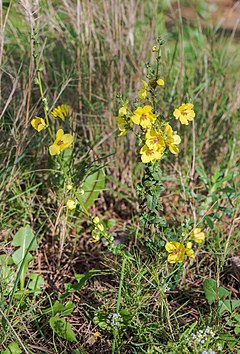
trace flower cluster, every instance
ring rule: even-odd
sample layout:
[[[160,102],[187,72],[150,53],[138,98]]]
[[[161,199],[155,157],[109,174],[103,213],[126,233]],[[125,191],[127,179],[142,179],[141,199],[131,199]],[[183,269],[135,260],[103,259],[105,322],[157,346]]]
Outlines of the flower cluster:
[[[93,223],[94,227],[92,231],[93,242],[98,242],[101,238],[102,234],[104,231],[104,227],[102,223],[100,223],[100,221],[99,217],[95,217],[94,219],[93,217]]]
[[[49,147],[49,152],[51,156],[59,155],[63,151],[71,146],[73,142],[73,136],[70,134],[65,134],[63,129],[58,129],[54,140],[53,137],[52,131],[49,125],[49,118],[46,112],[46,121],[42,118],[37,116],[32,119],[31,122],[32,127],[38,132],[41,132],[43,129],[48,128],[49,133],[54,141]],[[57,119],[59,118],[63,121],[68,117],[69,113],[69,106],[66,104],[62,104],[54,109],[50,114],[50,117]],[[69,210],[73,210],[76,208],[77,202],[71,199],[67,200],[66,206]],[[72,189],[72,185],[68,185],[66,189],[70,190]]]
[[[211,337],[213,338],[215,336],[215,332],[213,331],[211,327],[208,326],[204,329],[206,330],[200,330],[195,333],[197,334],[192,333],[191,335],[192,341],[196,343],[203,344]]]
[[[53,155],[58,155],[64,150],[72,145],[73,141],[73,136],[70,134],[64,134],[64,133],[63,129],[59,129],[56,134],[55,140],[54,140],[53,144],[49,147],[49,151],[50,155],[55,156]],[[69,106],[65,104],[62,104],[53,110],[50,114],[53,118],[59,118],[64,121],[65,119],[69,114]],[[44,119],[36,116],[32,119],[31,124],[34,129],[39,132],[44,129],[47,125]]]
[[[133,130],[133,124],[138,125],[141,131],[141,145],[140,149],[141,161],[144,163],[154,163],[158,160],[161,160],[167,147],[172,154],[178,154],[179,150],[178,146],[181,141],[181,137],[174,132],[172,126],[162,118],[160,114],[156,112],[152,105],[147,104],[139,106],[132,112],[128,106],[125,104],[118,110],[118,117],[116,118],[120,132],[119,136],[122,136],[126,134],[128,130]],[[149,95],[153,94],[157,86],[164,86],[164,80],[160,78],[155,80],[151,80],[148,82],[142,80],[143,85],[141,89],[138,93],[138,97],[142,103],[149,98]],[[189,121],[193,120],[195,114],[193,110],[193,104],[187,103],[174,110],[173,115],[175,118],[180,120],[181,124],[188,125]]]
[[[193,244],[191,241],[187,241],[185,245],[179,242],[168,242],[165,244],[165,248],[168,253],[169,253],[168,258],[168,262],[171,263],[177,263],[182,262],[184,261],[184,257],[185,255],[189,257],[190,258],[194,259],[194,251],[192,248]],[[204,233],[202,232],[200,228],[196,228],[194,229],[193,229],[189,236],[189,240],[191,240],[197,243],[202,243],[205,237]]]
[[[223,348],[221,344],[217,345],[216,341],[218,337],[215,332],[211,327],[207,326],[205,329],[199,330],[195,333],[191,333],[191,338],[188,345],[196,350],[197,349],[199,353],[204,354],[217,354],[217,352],[222,352]],[[214,349],[208,347],[211,345],[213,345]],[[212,343],[215,342],[215,345]]]
[[[118,313],[111,313],[113,314],[109,314],[106,321],[112,328],[116,329],[121,326],[121,325],[123,322],[123,320],[122,316]]]

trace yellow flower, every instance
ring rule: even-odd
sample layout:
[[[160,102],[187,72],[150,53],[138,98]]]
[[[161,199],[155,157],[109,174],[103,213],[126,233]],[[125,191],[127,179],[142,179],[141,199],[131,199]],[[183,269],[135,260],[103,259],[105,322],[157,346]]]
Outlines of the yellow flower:
[[[31,121],[31,124],[33,128],[39,132],[45,128],[46,124],[43,118],[37,117],[38,116],[34,117]]]
[[[192,248],[192,242],[187,242],[185,249],[186,255],[190,258],[194,259],[194,252]]]
[[[97,217],[94,217],[93,222],[94,224],[98,224],[100,221],[99,217],[95,216]]]
[[[185,246],[178,242],[167,242],[165,246],[165,249],[170,253],[168,256],[168,262],[171,263],[184,262]]]
[[[140,125],[144,128],[150,128],[152,124],[156,119],[156,115],[152,113],[152,107],[149,105],[147,105],[143,107],[139,107],[134,111],[134,115],[131,118],[134,123]]]
[[[155,52],[157,49],[157,47],[155,46],[152,47],[152,52]]]
[[[65,118],[69,115],[69,106],[67,104],[64,104],[60,105],[51,112],[51,115],[55,118],[59,118],[63,120],[64,122]]]
[[[176,145],[180,144],[181,140],[180,136],[176,134],[174,134],[172,127],[167,123],[165,128],[164,131],[165,138],[164,139],[166,144],[169,148],[169,149],[172,154],[175,154],[179,153],[179,150],[177,146]]]
[[[146,98],[148,93],[147,91],[148,83],[146,81],[142,80],[143,84],[142,89],[138,92],[138,96],[143,102]]]
[[[151,149],[155,150],[155,151],[163,148],[164,146],[165,148],[165,143],[163,138],[163,134],[161,130],[159,130],[157,131],[152,128],[149,130],[148,130],[145,137],[146,137],[146,145]]]
[[[194,228],[191,233],[189,238],[197,243],[199,243],[199,244],[203,242],[205,238],[205,236],[204,232],[201,231],[201,228]]]
[[[117,136],[122,136],[126,134],[127,132],[126,126],[127,124],[126,120],[120,117],[116,117],[116,122],[117,120],[119,131],[120,129],[120,134]]]
[[[93,239],[92,242],[98,242],[101,238],[101,233],[100,235],[99,230],[95,229],[93,230],[92,231],[92,235]]]
[[[76,207],[77,203],[73,200],[68,200],[66,204],[68,209],[70,210],[74,210]]]
[[[73,186],[69,184],[66,186],[67,190],[71,190],[73,187]]]
[[[60,152],[71,146],[71,145],[73,141],[73,136],[70,134],[64,134],[64,131],[61,129],[57,130],[56,139],[54,142],[49,148],[50,155],[56,155],[60,154]]]
[[[126,115],[127,115],[127,107],[128,106],[124,105],[122,107],[121,106],[118,112],[118,113],[120,117]]]
[[[187,103],[188,104],[184,104],[178,108],[174,110],[173,114],[175,118],[180,120],[181,124],[187,125],[190,123],[187,121],[192,121],[195,116],[195,112],[193,110],[193,104]]]
[[[141,149],[140,151],[141,157],[142,162],[144,163],[155,162],[156,160],[160,160],[162,157],[164,149],[164,147],[158,150],[155,150],[151,149],[145,144]]]
[[[100,223],[100,221],[99,217],[95,217],[93,220],[93,222],[95,225],[95,231],[97,229],[103,232],[104,231],[104,227],[103,224]]]
[[[155,82],[160,86],[164,86],[164,80],[160,78]]]

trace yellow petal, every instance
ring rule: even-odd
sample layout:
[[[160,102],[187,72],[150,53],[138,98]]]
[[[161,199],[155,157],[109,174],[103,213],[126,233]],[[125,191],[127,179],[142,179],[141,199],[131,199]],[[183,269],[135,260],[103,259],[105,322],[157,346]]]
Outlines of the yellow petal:
[[[159,78],[157,81],[156,81],[159,86],[164,86],[164,80]]]
[[[119,115],[122,116],[127,114],[127,110],[126,106],[122,106],[119,110]]]
[[[71,146],[70,145],[72,144],[73,140],[73,136],[70,134],[65,134],[62,136],[62,140],[64,144],[65,145]]]
[[[76,202],[73,200],[68,200],[66,204],[68,209],[70,210],[74,210],[76,207]]]
[[[55,156],[53,155],[58,155],[60,153],[60,149],[59,148],[56,144],[52,144],[49,148],[49,151],[50,155]]]
[[[31,122],[32,127],[39,132],[45,128],[46,124],[43,118],[39,117],[36,117],[32,119]]]
[[[64,133],[63,129],[59,129],[56,134],[56,139],[59,140],[63,137]]]
[[[169,147],[170,152],[173,154],[178,154],[179,152],[179,150],[177,146],[173,144],[170,144]]]

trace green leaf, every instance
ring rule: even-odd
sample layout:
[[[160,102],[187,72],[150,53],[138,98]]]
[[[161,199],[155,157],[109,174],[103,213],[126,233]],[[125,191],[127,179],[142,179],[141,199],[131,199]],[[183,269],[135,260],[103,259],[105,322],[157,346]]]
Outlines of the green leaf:
[[[87,177],[81,188],[82,189],[83,189],[85,193],[81,197],[83,202],[85,205],[85,207],[88,207],[94,204],[95,201],[98,197],[100,192],[104,189],[105,185],[105,175],[103,171],[103,169],[99,170],[93,174]]]
[[[31,228],[28,225],[25,227],[20,228],[13,238],[13,239],[10,245],[15,246],[20,248],[14,252],[12,256],[12,258],[15,264],[19,266],[19,265],[24,258],[25,257],[24,263],[28,264],[33,258],[30,253],[26,253],[28,249],[28,251],[32,250],[36,250],[38,246],[37,242]]]
[[[31,273],[29,277],[30,281],[28,285],[28,288],[34,292],[36,294],[37,294],[41,293],[42,289],[41,289],[44,284],[44,280],[42,276],[39,274],[35,273]]]
[[[212,231],[214,228],[214,223],[211,217],[207,215],[205,215],[204,220],[206,220],[206,221],[208,225],[211,229]]]
[[[220,299],[219,300],[225,297],[230,295],[230,292],[226,289],[222,287],[219,287],[218,289],[216,281],[213,279],[211,279],[209,278],[204,281],[203,286],[206,298],[207,298],[209,305],[212,305],[216,299]]]
[[[15,235],[11,243],[12,246],[17,246],[22,247],[25,249],[27,249],[34,238],[35,237],[30,226],[28,225],[25,227],[21,227]],[[29,250],[36,250],[38,247],[37,241],[35,240],[34,240]]]
[[[3,351],[2,354],[21,354],[22,352],[22,351],[19,347],[18,343],[17,342],[13,342],[9,344],[6,350]]]
[[[240,300],[225,300],[223,301],[219,301],[219,313],[221,314],[225,312],[225,311],[229,311],[227,312],[231,313],[235,310],[234,309],[240,306]]]
[[[64,286],[66,291],[67,292],[63,294],[58,298],[62,299],[66,297],[70,294],[81,289],[89,279],[90,279],[94,276],[103,274],[102,273],[100,270],[92,269],[87,272],[88,273],[82,274],[76,274],[74,275],[76,279],[78,282],[75,284],[68,283],[64,284]]]
[[[65,303],[67,304],[63,304],[56,300],[53,306],[50,307],[44,310],[43,311],[44,314],[52,313],[50,314],[55,315],[58,313],[62,315],[62,316],[66,316],[70,314],[74,310],[75,306],[73,302],[71,301]]]
[[[72,329],[71,325],[66,321],[65,320],[55,316],[53,317],[51,317],[49,322],[52,329],[57,335],[66,340],[71,341],[77,341],[76,336]]]

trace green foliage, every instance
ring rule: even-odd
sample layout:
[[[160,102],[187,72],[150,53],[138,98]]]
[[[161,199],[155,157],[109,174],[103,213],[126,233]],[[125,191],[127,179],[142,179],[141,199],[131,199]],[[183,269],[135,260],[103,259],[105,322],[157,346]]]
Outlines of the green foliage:
[[[24,285],[25,276],[28,266],[28,265],[33,259],[33,257],[30,252],[35,250],[38,248],[38,244],[36,240],[36,238],[32,231],[32,230],[28,224],[26,227],[24,227],[20,228],[13,238],[11,244],[16,247],[19,247],[12,255],[13,262],[17,265],[19,272],[21,269],[20,278],[20,287],[22,291],[24,287]]]
[[[94,269],[92,269],[87,272],[88,273],[82,274],[76,274],[74,275],[77,281],[77,283],[76,284],[66,283],[64,285],[66,291],[64,294],[60,295],[60,299],[63,299],[69,296],[70,294],[80,290],[85,284],[85,283],[93,277],[99,275],[103,274],[102,273],[101,271]]]
[[[20,228],[13,238],[12,243],[11,241],[12,246],[19,247],[14,253],[13,252],[12,258],[14,262],[18,267],[19,268],[22,262],[26,263],[25,268],[29,265],[28,264],[33,258],[29,251],[36,250],[38,246],[37,242],[30,226],[28,226]]]
[[[88,207],[94,204],[100,193],[104,189],[105,185],[105,176],[104,171],[103,169],[99,169],[98,171],[94,173],[87,177],[81,187],[82,190],[84,190],[84,194],[81,197],[86,207]]]
[[[76,336],[76,335],[73,331],[71,325],[65,320],[61,318],[54,316],[55,317],[51,317],[49,322],[52,329],[54,333],[55,333],[62,338],[68,341],[72,341],[73,342],[77,341]]]
[[[144,175],[141,183],[137,184],[136,190],[139,196],[141,212],[140,211],[139,221],[147,228],[151,228],[155,226],[157,227],[162,226],[166,226],[166,222],[163,217],[159,216],[159,211],[162,210],[162,204],[160,198],[160,194],[164,189],[162,182],[162,172],[160,166],[156,164],[146,166]]]
[[[63,304],[57,300],[56,300],[52,306],[44,310],[43,311],[44,314],[50,314],[54,315],[59,314],[62,316],[67,316],[71,314],[75,307],[74,303],[71,301],[69,301],[64,304]]]
[[[38,295],[42,292],[42,288],[44,284],[44,280],[42,276],[39,274],[31,272],[29,276],[29,280],[30,280],[28,284],[28,288],[36,295]]]
[[[2,354],[21,354],[22,352],[22,351],[19,346],[17,342],[13,342],[9,344],[6,350],[3,351]]]
[[[214,279],[210,279],[210,278],[204,280],[203,286],[206,298],[207,298],[209,305],[211,305],[217,300],[221,300],[230,295],[230,292],[226,289],[222,287],[218,287],[217,284],[217,283]]]

